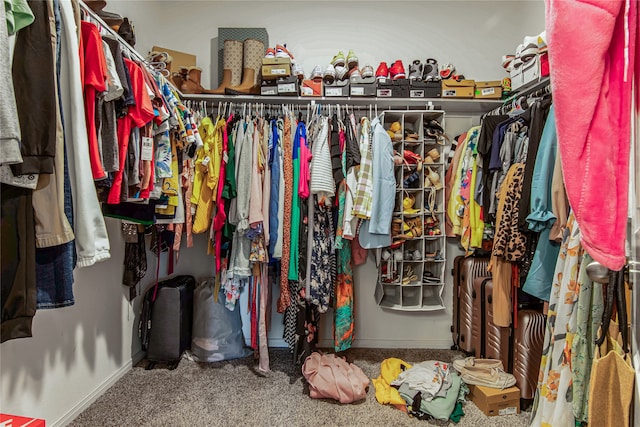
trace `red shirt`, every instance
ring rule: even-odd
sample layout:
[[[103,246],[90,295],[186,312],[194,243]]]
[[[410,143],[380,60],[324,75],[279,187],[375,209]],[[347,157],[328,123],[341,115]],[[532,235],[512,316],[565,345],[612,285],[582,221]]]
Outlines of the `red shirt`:
[[[95,122],[96,106],[96,98],[97,94],[106,90],[107,67],[102,44],[102,39],[96,26],[89,22],[81,21],[81,29],[84,65],[83,69],[84,95],[85,110],[89,144],[89,153],[92,172],[94,180],[104,179],[106,176],[103,166],[98,143],[97,131]]]
[[[112,186],[109,192],[107,203],[111,204],[119,204],[126,158],[128,150],[128,146],[132,128],[135,127],[142,128],[154,118],[154,112],[152,104],[146,88],[143,72],[138,65],[132,61],[125,58],[124,60],[130,74],[131,82],[131,90],[135,100],[135,105],[129,106],[127,115],[118,119],[117,126],[119,153],[119,170],[114,173],[114,178]]]

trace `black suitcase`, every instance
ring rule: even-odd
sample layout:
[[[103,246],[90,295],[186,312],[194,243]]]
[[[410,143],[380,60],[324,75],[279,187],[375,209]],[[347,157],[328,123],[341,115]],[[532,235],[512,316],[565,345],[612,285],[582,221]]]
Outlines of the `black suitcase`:
[[[473,312],[473,283],[475,278],[488,276],[487,268],[489,261],[489,257],[465,257],[461,259],[456,258],[454,261],[454,278],[458,276],[458,283],[454,283],[454,309],[452,330],[454,342],[452,349],[459,349],[468,353],[474,353],[472,338],[475,332],[480,329],[478,324],[474,325]]]
[[[174,277],[158,283],[157,287],[153,286],[145,293],[139,331],[143,350],[147,351],[148,369],[152,369],[156,362],[170,363],[170,369],[176,368],[184,351],[190,347],[192,337],[193,295],[195,284],[195,277],[183,275]]]

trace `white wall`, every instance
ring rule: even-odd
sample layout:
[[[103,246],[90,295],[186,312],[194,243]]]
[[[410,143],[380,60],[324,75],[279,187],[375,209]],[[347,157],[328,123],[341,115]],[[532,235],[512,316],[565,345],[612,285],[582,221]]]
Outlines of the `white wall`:
[[[316,1],[278,2],[132,1],[110,0],[107,9],[131,17],[136,29],[138,50],[145,55],[153,44],[197,54],[208,87],[210,39],[217,37],[217,27],[267,27],[272,43],[287,43],[308,73],[316,63],[326,64],[338,49],[354,49],[363,63],[370,62],[375,67],[379,61],[401,59],[407,62],[416,58],[436,57],[441,63],[451,61],[468,77],[483,79],[501,78],[500,56],[512,52],[524,35],[539,33],[544,27],[544,7],[542,1],[506,1],[339,2]],[[56,310],[38,311],[33,324],[34,337],[3,343],[0,347],[0,365],[1,379],[0,412],[34,416],[46,419],[48,425],[64,424],[95,398],[131,365],[131,359],[140,349],[137,334],[138,303],[131,305],[128,301],[128,291],[120,284],[124,251],[117,221],[107,220],[113,258],[107,262],[75,272],[76,306]],[[448,309],[434,313],[404,313],[381,310],[373,301],[375,266],[370,262],[355,269],[356,325],[356,346],[447,348],[451,343],[449,328],[451,321],[451,287],[445,290]],[[212,259],[206,255],[204,239],[199,238],[194,249],[185,250],[175,272],[203,277],[210,275]],[[448,131],[453,134],[468,127],[473,119],[447,117]],[[281,317],[274,315],[270,337],[271,344],[281,345]],[[330,344],[331,318],[328,313],[322,332],[323,344]],[[156,262],[150,256],[148,276],[142,281],[146,286],[153,282]],[[448,271],[453,254],[449,250]],[[163,267],[160,276],[167,274]]]

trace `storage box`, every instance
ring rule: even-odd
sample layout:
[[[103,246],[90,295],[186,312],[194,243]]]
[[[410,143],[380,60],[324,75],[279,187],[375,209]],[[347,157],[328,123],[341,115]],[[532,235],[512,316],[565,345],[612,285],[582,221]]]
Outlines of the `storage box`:
[[[330,85],[324,84],[324,97],[349,97],[350,91],[349,80],[343,81],[336,81]]]
[[[291,59],[288,57],[273,57],[271,58],[263,58],[262,63],[264,65],[276,65],[287,64],[291,65]]]
[[[263,80],[261,84],[260,90],[260,94],[263,96],[278,96],[278,87],[277,80]]]
[[[167,64],[167,69],[170,71],[178,71],[181,66],[184,67],[196,66],[196,56],[191,54],[174,50],[169,49],[162,47],[157,46],[153,46],[151,51],[161,52],[165,52],[169,54],[172,58],[171,64]]]
[[[372,97],[376,96],[376,92],[377,86],[376,87],[375,77],[370,77],[362,80],[362,77],[359,81],[350,83],[350,96],[359,97]]]
[[[382,79],[377,82],[377,86],[376,95],[379,97],[408,98],[409,96],[409,81],[406,79],[399,79],[394,81],[387,79]]]
[[[277,82],[277,88],[279,96],[299,96],[299,80],[297,76],[292,76],[288,78],[278,79]]]
[[[520,391],[518,387],[512,387],[505,389],[501,389],[470,385],[470,398],[477,407],[487,416],[492,416],[520,414]]]
[[[486,99],[501,99],[502,95],[502,81],[477,81],[475,85],[475,98]]]
[[[262,80],[274,80],[279,78],[291,76],[291,63],[282,63],[278,64],[262,64]]]
[[[442,97],[455,98],[473,98],[475,93],[475,80],[462,80],[458,81],[451,79],[447,79],[442,81]]]
[[[300,92],[301,96],[318,97],[323,97],[323,85],[322,81],[318,81],[305,79],[303,80],[300,88]]]
[[[409,87],[409,98],[437,98],[441,97],[442,93],[442,87],[440,81],[423,81],[411,80]]]
[[[13,415],[5,414],[0,414],[0,426],[23,427],[29,426],[30,427],[45,427],[46,423],[44,419],[38,419],[27,417],[22,417]]]

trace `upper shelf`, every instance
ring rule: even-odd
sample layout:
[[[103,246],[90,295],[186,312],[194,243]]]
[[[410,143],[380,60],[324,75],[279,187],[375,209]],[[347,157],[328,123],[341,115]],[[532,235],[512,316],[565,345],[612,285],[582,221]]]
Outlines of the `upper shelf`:
[[[205,101],[216,104],[221,102],[277,104],[331,104],[350,105],[363,107],[376,106],[379,111],[388,109],[401,110],[431,109],[436,110],[443,110],[450,114],[482,114],[502,105],[503,101],[499,100],[475,99],[435,98],[390,98],[368,97],[303,97],[281,96],[239,95],[188,94],[180,94],[182,100]],[[429,108],[430,104],[434,107]]]

